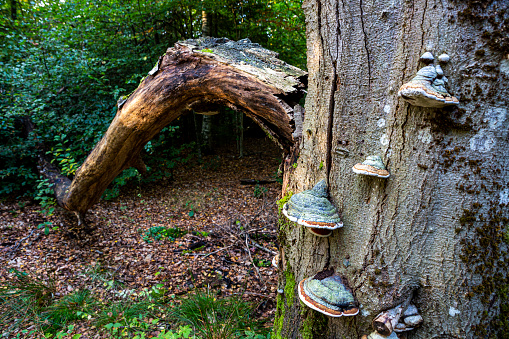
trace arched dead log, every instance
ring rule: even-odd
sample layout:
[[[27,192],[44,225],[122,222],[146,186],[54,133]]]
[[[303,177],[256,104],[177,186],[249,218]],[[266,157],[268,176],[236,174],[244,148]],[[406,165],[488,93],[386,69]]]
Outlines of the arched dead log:
[[[86,211],[99,200],[103,192],[115,177],[128,167],[134,167],[143,172],[146,168],[139,154],[146,143],[152,139],[161,129],[190,109],[198,111],[210,104],[221,104],[243,112],[254,120],[287,152],[293,144],[292,133],[294,129],[293,108],[304,94],[306,73],[277,59],[277,53],[262,48],[246,39],[236,42],[225,39],[207,38],[180,42],[168,50],[159,60],[156,66],[129,97],[119,101],[119,110],[105,134],[77,171],[73,181],[59,180],[54,175],[49,179],[55,183],[55,191],[59,205],[70,211],[75,212],[81,222]]]

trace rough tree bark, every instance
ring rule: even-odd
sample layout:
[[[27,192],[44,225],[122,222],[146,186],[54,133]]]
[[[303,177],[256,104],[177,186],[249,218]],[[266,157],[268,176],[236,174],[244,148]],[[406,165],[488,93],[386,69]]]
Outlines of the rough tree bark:
[[[320,179],[328,179],[331,199],[341,212],[345,226],[328,238],[315,237],[296,224],[280,218],[281,262],[280,282],[274,332],[277,338],[358,338],[373,331],[370,323],[379,312],[392,308],[414,292],[414,301],[424,319],[423,326],[408,333],[408,338],[509,338],[507,254],[509,204],[509,141],[507,107],[509,95],[508,20],[508,1],[372,1],[304,0],[307,23],[309,84],[300,153],[296,169],[286,165],[284,192],[300,192],[311,187]],[[331,266],[348,280],[361,306],[361,312],[355,317],[329,318],[299,303],[296,287],[299,281]],[[446,52],[452,59],[444,68],[452,94],[459,98],[461,104],[456,108],[434,109],[411,106],[397,97],[398,88],[413,77],[420,67],[419,58],[427,50],[437,55]],[[387,180],[353,174],[351,167],[364,160],[367,155],[381,155],[392,175]]]
[[[258,123],[267,134],[287,152],[293,144],[293,108],[303,95],[305,85],[301,82],[307,77],[306,73],[277,59],[277,53],[262,48],[246,39],[236,42],[225,39],[204,38],[177,43],[174,48],[170,48],[140,85],[130,96],[119,101],[119,110],[105,134],[77,171],[73,181],[60,177],[46,164],[42,162],[42,170],[55,185],[55,191],[59,205],[76,213],[81,222],[86,211],[97,202],[110,182],[126,168],[135,167],[144,173],[145,167],[139,154],[146,143],[152,139],[159,131],[179,116],[192,110],[199,112],[213,105],[222,105],[241,111]]]

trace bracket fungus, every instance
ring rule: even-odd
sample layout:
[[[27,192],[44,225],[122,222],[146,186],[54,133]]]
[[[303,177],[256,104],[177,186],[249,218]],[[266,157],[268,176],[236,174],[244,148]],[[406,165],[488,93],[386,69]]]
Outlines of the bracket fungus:
[[[359,163],[353,166],[352,171],[359,174],[371,176],[375,176],[381,178],[388,178],[390,175],[389,171],[386,168],[380,156],[367,156],[366,160],[362,163]]]
[[[430,64],[433,63],[434,59],[434,57],[432,53],[428,51],[429,52],[425,52],[420,58],[420,61],[426,64]]]
[[[334,229],[341,228],[343,224],[334,206],[327,198],[327,188],[325,180],[321,180],[311,189],[292,195],[288,202],[283,206],[282,211],[285,216],[291,221],[307,227],[309,231],[315,235],[322,237],[326,237],[330,235]]]
[[[436,66],[429,64],[419,70],[414,78],[409,82],[402,85],[397,94],[412,105],[424,107],[434,107],[439,108],[451,105],[456,105],[459,103],[458,99],[448,93],[445,87],[447,81],[440,66]],[[442,55],[441,56],[440,62],[445,63],[446,58]]]
[[[358,314],[359,310],[356,300],[349,286],[345,284],[340,276],[334,273],[334,269],[321,271],[314,276],[300,281],[298,288],[299,297],[304,304],[313,309],[324,314],[332,317],[351,316]]]
[[[449,55],[448,55],[444,53],[442,54],[438,57],[438,59],[440,63],[444,63],[444,64],[448,62],[450,59]]]

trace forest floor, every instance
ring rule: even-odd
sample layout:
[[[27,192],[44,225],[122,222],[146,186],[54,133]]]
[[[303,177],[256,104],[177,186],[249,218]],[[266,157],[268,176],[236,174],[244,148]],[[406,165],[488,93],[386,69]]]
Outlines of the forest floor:
[[[263,319],[273,319],[277,286],[277,269],[269,264],[277,251],[277,201],[280,197],[281,185],[277,182],[261,185],[241,185],[240,178],[258,179],[275,178],[281,157],[280,150],[267,139],[255,139],[245,144],[245,157],[238,159],[234,145],[218,148],[215,155],[204,157],[201,165],[183,165],[176,169],[172,178],[149,184],[138,184],[124,189],[119,197],[109,201],[102,200],[88,212],[87,221],[91,231],[86,233],[78,228],[74,216],[58,208],[51,218],[42,214],[38,205],[30,201],[4,202],[0,204],[0,287],[13,278],[13,269],[25,272],[43,281],[54,281],[58,296],[82,289],[93,289],[100,299],[108,299],[121,290],[142,290],[162,283],[169,295],[182,296],[197,289],[212,290],[220,297],[236,295],[257,305],[256,316]],[[183,229],[187,233],[173,240],[164,237],[156,239],[162,227]],[[38,225],[51,221],[48,235]],[[104,282],[101,286],[92,283],[99,275]]]

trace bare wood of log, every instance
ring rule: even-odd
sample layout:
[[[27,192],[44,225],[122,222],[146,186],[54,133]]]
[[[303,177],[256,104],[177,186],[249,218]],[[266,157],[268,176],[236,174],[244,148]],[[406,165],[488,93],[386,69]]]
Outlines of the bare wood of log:
[[[83,222],[86,211],[99,200],[104,191],[117,175],[129,167],[137,167],[142,173],[145,167],[140,157],[140,153],[147,142],[172,121],[193,109],[198,110],[208,104],[220,104],[242,112],[257,122],[269,136],[288,152],[294,141],[292,134],[294,127],[292,108],[304,94],[304,81],[306,73],[277,59],[277,53],[262,48],[246,39],[236,42],[225,39],[206,38],[175,43],[175,47],[169,49],[138,87],[128,98],[124,97],[118,104],[119,110],[103,137],[77,171],[73,182],[51,175],[51,180],[54,184],[58,204],[68,210],[74,212]]]
[[[391,335],[402,314],[408,306],[412,298],[412,293],[403,303],[391,309],[385,311],[381,313],[373,320],[372,325],[374,330],[383,336],[387,336]]]

